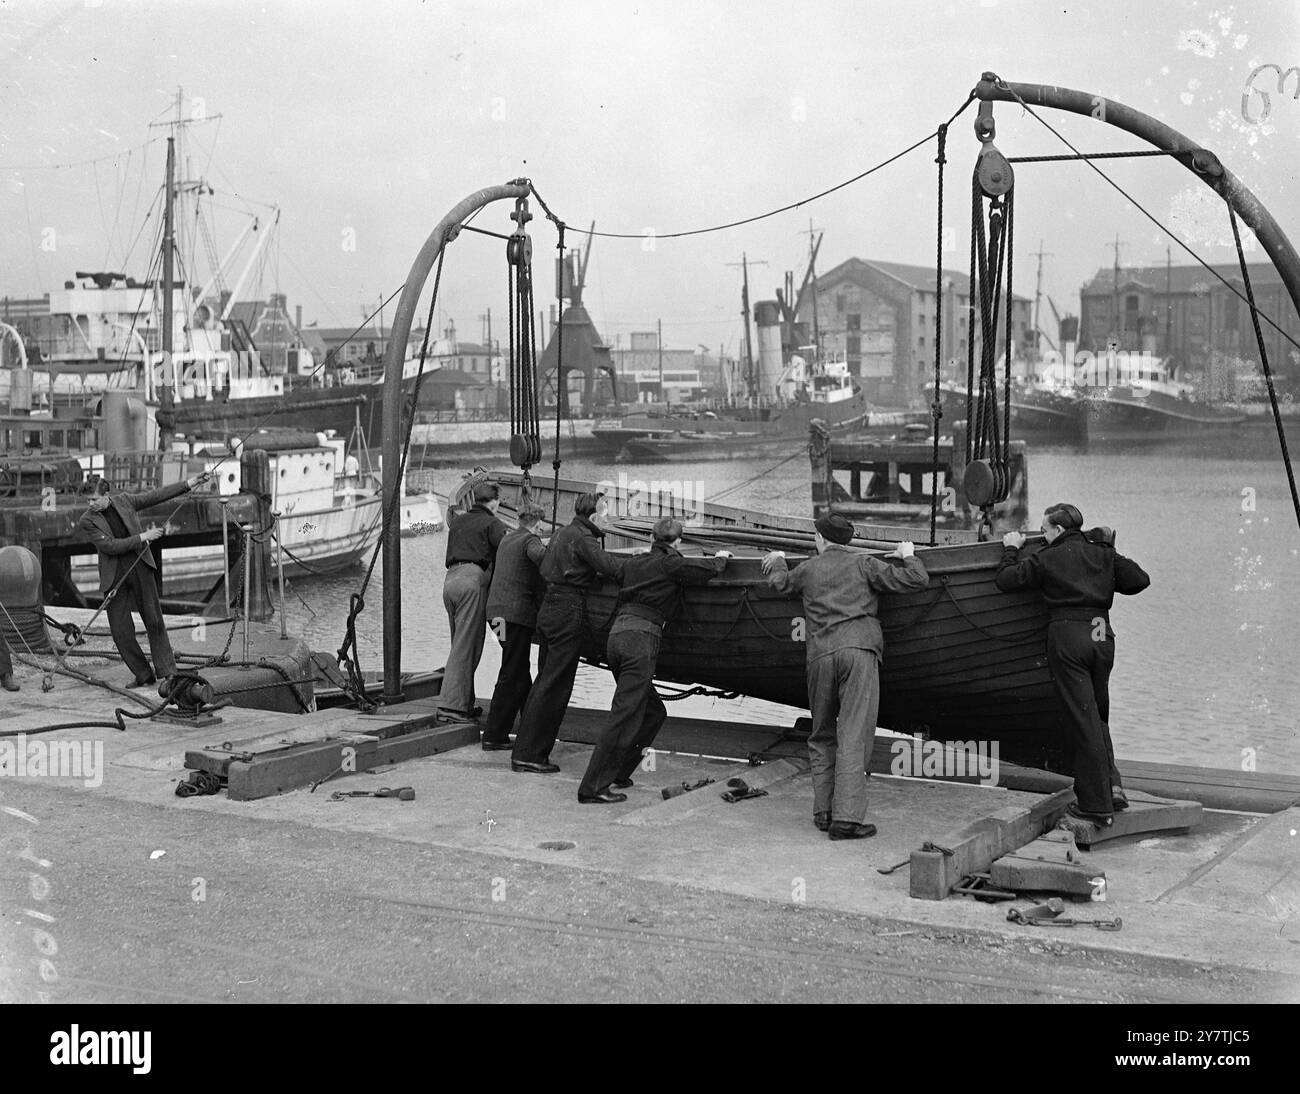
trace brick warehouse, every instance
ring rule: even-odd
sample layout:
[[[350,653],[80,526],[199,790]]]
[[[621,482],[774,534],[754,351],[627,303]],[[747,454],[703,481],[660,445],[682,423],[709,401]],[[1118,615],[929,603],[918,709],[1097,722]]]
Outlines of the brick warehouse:
[[[923,399],[921,388],[932,379],[934,362],[935,268],[851,258],[818,277],[816,298],[817,326],[825,353],[843,357],[873,403],[903,405]],[[969,274],[944,270],[942,356],[946,376],[966,375]],[[1016,293],[1014,302],[1013,335],[1022,354],[1031,344],[1032,302]],[[797,320],[813,330],[813,303],[808,298],[798,313]],[[999,334],[1006,328],[999,322]]]

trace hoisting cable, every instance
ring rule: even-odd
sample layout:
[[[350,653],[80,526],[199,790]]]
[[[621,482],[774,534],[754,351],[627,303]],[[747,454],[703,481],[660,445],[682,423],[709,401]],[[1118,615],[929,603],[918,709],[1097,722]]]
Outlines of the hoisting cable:
[[[344,638],[337,655],[338,665],[348,678],[348,683],[344,690],[354,697],[363,710],[375,709],[376,704],[369,699],[359,665],[356,623],[358,617],[365,608],[364,596],[383,545],[386,531],[397,512],[400,498],[395,487],[391,498],[386,502],[380,537],[376,543],[359,590],[351,594]],[[418,402],[434,318],[447,244],[454,240],[457,231],[449,232],[439,253],[433,289],[420,353],[419,366],[406,411],[405,433],[395,482],[401,483],[405,472]]]
[[[556,425],[553,467],[552,526],[557,527],[559,487],[559,476],[561,465],[560,446],[563,407],[567,393],[567,380],[564,374],[563,339],[564,323],[562,285],[561,280],[557,277],[557,302],[558,318],[555,392],[556,396]],[[565,261],[564,240],[566,226],[564,222],[556,220],[558,233],[557,248],[560,262]],[[545,210],[545,205],[538,196],[539,203]]]
[[[982,103],[974,129],[982,146],[972,175],[971,311],[978,291],[980,314],[980,366],[976,393],[973,337],[968,337],[966,464],[962,479],[967,502],[982,509],[981,536],[992,532],[994,506],[1008,497],[1010,488],[1010,420],[1013,307],[1014,174],[1007,160],[992,143],[995,131],[991,102]],[[1000,416],[998,409],[996,354],[1004,272],[1006,280],[1003,408]],[[985,232],[983,199],[989,198],[987,238]]]
[[[1259,319],[1251,281],[1234,209],[1229,205],[1229,215],[1244,285],[1260,356],[1262,370],[1264,374],[1292,499],[1298,522],[1300,524],[1300,500],[1286,439]]]
[[[944,176],[947,123],[940,125],[937,132],[938,146],[936,161],[938,168],[937,201],[936,272],[936,286],[934,394],[931,410],[933,435],[932,488],[930,522],[930,545],[934,546],[936,542],[937,511],[940,479],[939,450],[940,422],[943,416],[940,385],[941,377],[943,273],[942,263]]]
[[[846,180],[817,193],[769,211],[739,220],[709,227],[669,233],[654,233],[654,239],[667,239],[680,238],[726,230],[749,224],[796,209],[827,196],[853,184],[900,159],[933,139],[935,134],[929,133],[903,150],[858,174]],[[605,238],[642,239],[648,238],[645,231],[630,233],[598,232],[593,229],[580,229],[573,230],[583,235]],[[974,89],[945,124],[950,125],[974,100],[976,96]],[[562,223],[550,209],[534,187],[532,191],[548,218],[558,225]]]
[[[536,333],[533,321],[532,242],[525,225],[532,218],[526,197],[520,197],[511,216],[518,226],[507,242],[509,335],[508,356],[511,425],[510,456],[512,462],[522,470],[522,502],[530,500],[532,493],[530,468],[540,461],[542,454],[536,374]]]

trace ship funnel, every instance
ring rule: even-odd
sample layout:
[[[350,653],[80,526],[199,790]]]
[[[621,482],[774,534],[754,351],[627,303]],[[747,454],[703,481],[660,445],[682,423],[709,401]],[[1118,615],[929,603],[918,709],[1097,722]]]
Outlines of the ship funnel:
[[[775,388],[784,367],[782,348],[780,310],[777,301],[765,300],[754,303],[754,314],[757,330],[758,354],[756,383],[759,392],[770,395],[775,392]]]

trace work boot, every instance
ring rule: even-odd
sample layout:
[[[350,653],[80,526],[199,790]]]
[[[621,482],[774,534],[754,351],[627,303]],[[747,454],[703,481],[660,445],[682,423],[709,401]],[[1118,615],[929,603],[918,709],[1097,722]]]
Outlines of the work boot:
[[[0,687],[7,691],[16,692],[20,691],[20,686],[15,682],[11,673],[0,676]]]
[[[1129,808],[1129,802],[1122,787],[1118,786],[1113,786],[1111,790],[1112,802],[1113,810],[1117,812]]]
[[[1074,818],[1087,821],[1099,826],[1105,827],[1113,825],[1113,818],[1111,814],[1094,813],[1081,809],[1076,802],[1067,806],[1067,813]]]
[[[877,831],[875,824],[843,821],[835,821],[830,824],[828,833],[831,840],[859,839],[873,837]]]
[[[815,812],[813,818],[815,827],[820,831],[828,831],[831,826],[831,820],[832,814],[828,811],[823,811],[819,812]]]

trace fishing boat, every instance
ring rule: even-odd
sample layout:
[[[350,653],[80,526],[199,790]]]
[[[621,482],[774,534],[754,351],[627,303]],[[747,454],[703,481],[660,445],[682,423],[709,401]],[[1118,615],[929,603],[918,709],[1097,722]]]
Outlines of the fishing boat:
[[[1169,359],[1146,353],[1128,353],[1113,350],[1082,367],[1076,383],[1084,413],[1088,440],[1092,443],[1129,442],[1188,436],[1238,426],[1248,419],[1240,410],[1217,406],[1199,398],[1194,385],[1175,378]]]

